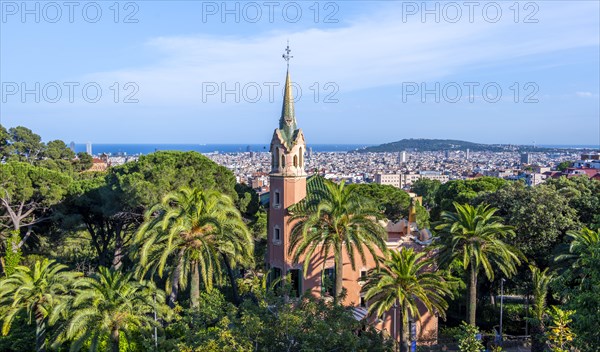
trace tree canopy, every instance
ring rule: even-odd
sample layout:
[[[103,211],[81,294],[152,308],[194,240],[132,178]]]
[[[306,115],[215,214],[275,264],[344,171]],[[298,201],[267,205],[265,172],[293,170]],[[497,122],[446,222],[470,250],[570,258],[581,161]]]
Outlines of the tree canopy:
[[[373,183],[369,184],[356,184],[348,186],[352,191],[376,204],[383,207],[385,216],[389,219],[395,221],[407,216],[410,203],[410,197],[408,193],[396,187],[389,185],[383,185]]]

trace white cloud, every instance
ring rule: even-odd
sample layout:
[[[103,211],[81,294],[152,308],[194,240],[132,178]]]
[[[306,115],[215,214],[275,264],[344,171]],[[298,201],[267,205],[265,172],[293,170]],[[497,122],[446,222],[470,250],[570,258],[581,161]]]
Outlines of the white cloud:
[[[291,31],[278,30],[254,35],[232,36],[187,35],[157,37],[148,41],[147,46],[154,49],[160,59],[154,64],[139,68],[124,68],[117,71],[92,73],[86,78],[108,82],[136,82],[140,88],[140,101],[159,105],[178,104],[200,104],[202,95],[202,82],[227,82],[230,87],[236,82],[245,83],[282,82],[284,65],[280,55],[286,40],[290,40],[294,58],[292,64],[292,78],[297,80],[303,89],[307,89],[315,82],[336,82],[342,92],[399,84],[403,82],[434,80],[484,67],[493,70],[496,65],[528,56],[599,45],[598,22],[598,4],[594,2],[580,2],[565,6],[559,2],[539,3],[538,23],[513,23],[511,12],[505,12],[503,20],[497,23],[487,23],[480,18],[473,23],[465,20],[454,23],[412,21],[406,24],[401,21],[401,6],[395,2],[382,10],[361,15],[344,27],[331,29],[313,28]]]
[[[582,97],[586,98],[593,97],[594,95],[593,93],[585,91],[586,92],[576,92],[576,94],[578,97]]]

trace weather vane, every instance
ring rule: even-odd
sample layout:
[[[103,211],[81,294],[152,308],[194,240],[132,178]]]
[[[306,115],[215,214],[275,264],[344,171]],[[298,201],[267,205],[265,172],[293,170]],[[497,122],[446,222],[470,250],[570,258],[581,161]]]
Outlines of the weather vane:
[[[285,50],[286,54],[285,52],[282,56],[287,63],[287,67],[289,70],[289,60],[294,57],[292,56],[290,56],[291,49],[289,47],[289,39],[287,42],[287,46]]]

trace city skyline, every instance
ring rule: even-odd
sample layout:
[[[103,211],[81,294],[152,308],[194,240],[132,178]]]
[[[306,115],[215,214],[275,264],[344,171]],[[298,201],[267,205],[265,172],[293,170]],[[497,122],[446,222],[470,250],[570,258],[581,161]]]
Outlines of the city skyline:
[[[136,8],[101,8],[104,17],[94,23],[75,16],[72,24],[64,15],[55,24],[41,7],[39,24],[33,15],[20,16],[21,9],[3,8],[1,70],[3,89],[0,117],[6,128],[24,124],[45,139],[100,143],[133,143],[256,144],[269,142],[268,128],[278,117],[282,97],[275,90],[283,87],[285,63],[280,56],[289,38],[292,51],[291,76],[304,93],[296,103],[299,120],[314,144],[380,144],[407,138],[455,139],[492,144],[598,145],[600,141],[598,3],[581,1],[563,7],[560,2],[536,3],[534,8],[510,8],[510,4],[500,4],[502,15],[495,21],[492,2],[482,2],[470,19],[466,10],[456,22],[444,3],[434,2],[430,8],[419,9],[420,3],[406,2],[372,5],[360,2],[299,4],[303,15],[293,24],[289,15],[267,18],[267,11],[254,23],[243,2],[223,10],[217,2],[186,3],[177,6],[161,2],[139,3]],[[103,90],[102,100],[92,103],[75,94],[73,103],[67,100],[68,82],[77,82],[76,90],[92,82]],[[42,100],[37,104],[34,94],[22,96],[21,88],[34,89],[38,82]],[[56,87],[53,82],[64,92],[58,102],[49,102]],[[158,15],[171,19],[169,27],[162,25]],[[33,47],[44,53],[44,58],[30,54]],[[252,100],[255,89],[260,89],[260,100]],[[294,2],[277,3],[293,10]],[[223,92],[239,84],[237,93]],[[478,11],[488,6],[489,14]],[[497,87],[502,91],[497,100]]]

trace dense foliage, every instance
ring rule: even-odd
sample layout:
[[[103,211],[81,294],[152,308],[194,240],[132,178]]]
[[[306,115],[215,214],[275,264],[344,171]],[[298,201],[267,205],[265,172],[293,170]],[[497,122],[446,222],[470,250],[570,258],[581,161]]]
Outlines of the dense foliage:
[[[61,141],[45,142],[26,127],[0,128],[0,315],[2,322],[1,351],[65,350],[162,351],[391,351],[398,347],[388,334],[354,318],[352,310],[343,306],[342,273],[337,273],[333,300],[307,295],[292,300],[290,277],[270,281],[265,266],[267,216],[256,193],[246,185],[236,184],[233,173],[195,152],[157,152],[102,172],[90,172],[92,157],[84,153],[76,155]],[[353,263],[380,252],[379,267],[369,273],[365,289],[373,316],[400,303],[403,330],[402,349],[407,349],[406,318],[423,312],[417,306],[446,319],[447,332],[469,318],[461,333],[454,335],[464,349],[480,349],[475,325],[487,332],[498,324],[500,280],[505,278],[504,293],[513,301],[504,305],[504,333],[522,334],[525,328],[535,337],[534,349],[599,351],[600,343],[600,182],[583,177],[553,179],[534,187],[485,176],[474,180],[456,180],[441,184],[420,179],[413,188],[425,205],[415,205],[419,227],[431,225],[435,240],[430,252],[418,252],[407,249],[388,252],[379,218],[397,220],[407,216],[410,200],[408,193],[389,186],[328,184],[310,205],[295,213],[296,227],[291,256],[325,250],[339,258],[342,251],[359,250]]]

